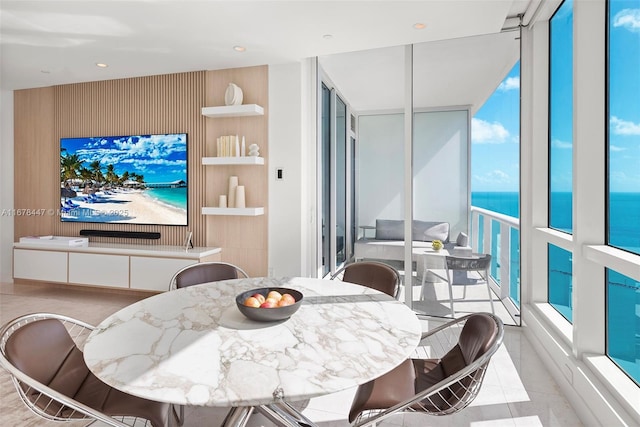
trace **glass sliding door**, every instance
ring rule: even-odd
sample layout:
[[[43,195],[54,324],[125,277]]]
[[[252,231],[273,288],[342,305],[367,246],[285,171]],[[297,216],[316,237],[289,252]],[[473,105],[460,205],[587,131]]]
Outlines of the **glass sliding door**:
[[[507,191],[518,207],[519,169],[519,41],[512,33],[502,33],[417,44],[413,46],[412,201],[414,232],[423,223],[447,223],[449,232],[443,234],[445,254],[465,257],[473,252],[491,255],[489,293],[484,279],[475,272],[453,271],[448,278],[444,256],[432,253],[426,242],[437,236],[414,235],[412,252],[414,262],[412,307],[415,311],[436,316],[460,316],[467,312],[492,311],[494,306],[500,308],[506,323],[517,322],[500,305],[514,288],[515,298],[519,301],[517,217],[505,222],[503,215],[487,212],[480,218],[471,203],[472,184],[483,183],[485,191]],[[451,58],[466,58],[455,65],[451,66]],[[475,159],[471,158],[472,140],[475,144]]]
[[[337,109],[337,116],[329,115],[336,134],[336,144],[329,147],[328,159],[322,170],[337,180],[325,199],[332,216],[325,225],[337,236],[344,230],[347,262],[352,249],[355,260],[376,260],[385,262],[398,269],[404,281],[398,298],[417,311],[432,315],[451,316],[448,287],[437,280],[422,285],[426,263],[423,248],[431,249],[432,236],[414,225],[418,222],[446,225],[445,235],[440,238],[447,244],[439,259],[442,267],[443,253],[454,247],[461,232],[468,238],[465,250],[496,252],[493,271],[497,278],[491,284],[500,283],[518,299],[518,268],[511,269],[508,254],[517,253],[518,235],[511,223],[503,225],[497,234],[491,221],[474,222],[471,203],[471,130],[474,115],[501,85],[504,91],[519,83],[519,79],[507,74],[519,59],[519,42],[512,32],[489,35],[331,55],[319,58],[322,72],[340,88],[340,96],[326,101]],[[484,291],[480,297],[484,305],[471,307],[459,302],[456,315],[466,312],[491,310],[486,287],[474,287]],[[504,145],[517,154],[519,132],[515,129]],[[490,167],[496,155],[495,144],[491,144],[493,154],[487,152],[483,166]],[[328,253],[338,263],[343,259],[337,243]],[[509,163],[514,188],[518,187],[518,167]],[[357,136],[357,141],[342,138],[343,128],[350,128]],[[495,303],[504,298],[499,287],[490,299]],[[444,269],[431,266],[428,270],[441,274]],[[489,130],[501,131],[500,127],[488,123]],[[486,236],[500,236],[499,249],[497,242]],[[343,117],[341,100],[348,110]],[[427,301],[430,296],[435,304],[429,308]],[[355,124],[350,111],[351,107],[357,117]],[[327,269],[331,270],[333,262],[330,258]],[[455,297],[460,298],[458,285]]]
[[[420,234],[414,233],[413,254],[415,265],[413,293],[413,309],[418,312],[435,316],[449,316],[451,312],[449,285],[445,278],[446,271],[445,259],[440,253],[432,253],[430,240],[441,240],[445,245],[445,250],[450,251],[459,233],[467,233],[469,205],[468,173],[469,121],[468,110],[463,110],[414,112],[413,143],[413,216],[415,230],[425,230]],[[436,224],[446,224],[449,229],[440,231]],[[454,298],[460,299],[459,286],[453,288],[456,293]],[[456,302],[455,309],[459,311],[462,304]]]
[[[336,246],[334,250],[336,268],[339,268],[346,260],[347,211],[347,203],[346,199],[347,191],[347,142],[348,138],[347,133],[347,110],[346,105],[339,96],[336,96],[335,109],[336,126],[335,139],[335,146],[336,160],[335,173],[336,185],[335,192],[336,198],[335,202],[336,210],[336,226],[335,230],[336,236],[335,240]]]
[[[347,104],[343,101],[334,88],[330,88],[330,83],[323,82],[321,88],[321,104],[320,109],[322,113],[320,147],[321,178],[320,179],[322,188],[319,212],[321,217],[321,261],[322,265],[321,273],[323,277],[338,270],[351,257],[352,251],[348,243],[354,241],[351,235],[353,228],[353,215],[347,211],[353,197],[349,190],[352,186],[352,162],[349,158],[354,155],[351,146],[355,141],[349,126],[349,114]]]

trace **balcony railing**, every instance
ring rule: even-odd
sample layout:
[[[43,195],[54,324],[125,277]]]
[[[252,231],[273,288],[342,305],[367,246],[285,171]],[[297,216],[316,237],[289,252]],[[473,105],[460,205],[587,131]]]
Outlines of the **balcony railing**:
[[[518,319],[520,311],[520,270],[519,219],[511,216],[472,206],[471,211],[471,246],[475,252],[488,253],[492,254],[492,263],[490,271],[493,291],[499,296],[503,304],[514,319]]]

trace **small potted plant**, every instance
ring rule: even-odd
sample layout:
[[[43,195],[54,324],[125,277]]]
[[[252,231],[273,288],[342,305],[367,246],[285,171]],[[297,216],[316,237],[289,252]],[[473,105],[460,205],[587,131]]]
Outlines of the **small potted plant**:
[[[441,240],[433,240],[432,243],[432,247],[435,252],[439,251],[443,248],[443,244]]]

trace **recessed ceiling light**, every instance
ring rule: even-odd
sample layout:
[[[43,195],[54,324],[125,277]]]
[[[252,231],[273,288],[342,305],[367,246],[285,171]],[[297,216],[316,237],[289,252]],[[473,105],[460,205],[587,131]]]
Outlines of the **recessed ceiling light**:
[[[108,66],[108,64],[104,63],[96,63],[95,65],[100,68],[107,68]]]
[[[420,30],[425,28],[427,26],[423,23],[416,23],[412,26],[416,29]]]
[[[322,39],[328,40],[333,38],[333,35],[331,34],[326,34],[322,36],[324,38]]]
[[[246,47],[237,45],[233,47],[234,50],[238,52],[242,52],[246,51]]]

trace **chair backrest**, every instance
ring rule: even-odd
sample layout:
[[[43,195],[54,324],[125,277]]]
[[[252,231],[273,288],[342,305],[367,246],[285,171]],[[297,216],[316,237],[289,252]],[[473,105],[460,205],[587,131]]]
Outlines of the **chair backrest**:
[[[448,322],[423,334],[422,339],[423,344],[430,347],[431,359],[409,359],[381,377],[360,386],[352,403],[349,419],[354,427],[374,426],[386,419],[401,412],[423,412],[433,415],[447,415],[457,412],[469,405],[478,394],[490,359],[501,345],[504,332],[503,322],[491,313],[474,313]]]
[[[219,262],[204,262],[190,265],[176,272],[172,278],[170,284],[170,290],[182,288],[203,283],[212,282],[231,279],[244,278],[248,277],[247,273],[239,267],[229,263]]]
[[[415,383],[417,394],[424,393],[428,390],[440,386],[438,393],[427,393],[424,399],[416,403],[412,408],[428,412],[443,415],[455,412],[467,406],[478,394],[489,360],[501,344],[503,335],[503,322],[495,316],[488,313],[475,313],[462,318],[465,322],[457,342],[433,367],[433,360],[414,360],[417,375]],[[459,324],[461,319],[451,322],[451,324]]]
[[[451,270],[466,270],[470,271],[481,270],[485,270],[489,267],[491,260],[491,254],[474,254],[468,257],[446,256],[447,268]]]
[[[373,261],[361,261],[348,264],[333,275],[331,279],[336,279],[342,275],[342,281],[353,283],[368,287],[385,293],[395,298],[398,296],[400,285],[400,276],[397,270],[389,265],[381,262]]]

